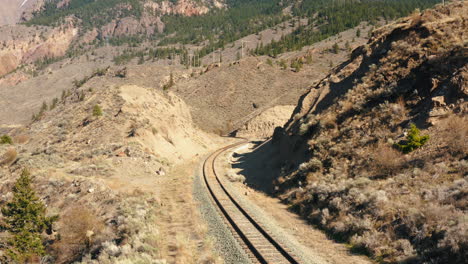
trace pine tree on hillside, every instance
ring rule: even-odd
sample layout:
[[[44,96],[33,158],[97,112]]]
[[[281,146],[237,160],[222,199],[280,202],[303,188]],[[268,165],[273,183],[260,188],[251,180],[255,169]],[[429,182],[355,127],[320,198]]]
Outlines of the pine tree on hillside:
[[[20,263],[25,263],[45,254],[45,250],[42,241],[41,234],[45,231],[50,233],[52,224],[58,217],[45,217],[46,210],[45,205],[39,200],[31,186],[32,178],[28,170],[25,169],[13,187],[13,198],[1,211],[3,215],[4,228],[9,232],[10,236],[7,242],[8,246],[7,255],[12,261]]]

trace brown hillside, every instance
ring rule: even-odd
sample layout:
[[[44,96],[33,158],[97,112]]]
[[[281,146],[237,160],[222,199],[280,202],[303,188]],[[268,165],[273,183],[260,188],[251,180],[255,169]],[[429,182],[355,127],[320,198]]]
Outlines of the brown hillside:
[[[0,208],[13,198],[11,190],[16,179],[24,168],[28,168],[34,176],[34,186],[40,199],[45,203],[49,214],[58,214],[60,217],[47,241],[45,263],[131,263],[146,262],[165,263],[170,253],[163,252],[173,238],[167,238],[161,234],[163,220],[156,216],[162,212],[173,213],[172,209],[166,206],[170,201],[161,202],[165,179],[169,178],[173,182],[178,181],[171,170],[212,148],[219,140],[195,128],[191,120],[190,111],[184,102],[172,93],[163,93],[142,86],[125,84],[109,85],[112,79],[118,79],[113,72],[103,72],[80,87],[68,90],[63,96],[36,115],[36,120],[27,126],[11,130],[9,134],[13,140],[13,144],[0,144]],[[192,214],[184,235],[178,234],[178,239],[186,239],[183,245],[178,245],[175,258],[183,258],[190,254],[191,260],[183,263],[208,263],[206,259],[211,257],[211,246],[202,240],[205,232]],[[0,262],[11,263],[6,257],[8,232],[0,227]],[[184,199],[190,199],[190,191],[186,191]],[[196,250],[192,243],[204,247]]]
[[[331,74],[303,96],[284,129],[276,129],[273,140],[283,158],[282,175],[276,181],[278,193],[309,221],[325,229],[337,239],[350,242],[355,250],[366,252],[382,263],[408,262],[413,263],[466,263],[468,248],[467,212],[468,188],[467,154],[468,70],[468,3],[457,2],[403,18],[375,31],[368,44],[354,50],[351,59],[335,68]],[[395,148],[395,143],[407,144],[410,124],[415,124],[421,131],[421,135],[429,135],[428,143],[406,155]]]

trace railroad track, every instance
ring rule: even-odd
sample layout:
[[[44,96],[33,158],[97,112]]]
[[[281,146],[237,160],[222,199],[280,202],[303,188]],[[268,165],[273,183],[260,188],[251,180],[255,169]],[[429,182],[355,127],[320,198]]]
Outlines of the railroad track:
[[[215,169],[215,162],[218,156],[227,150],[243,144],[247,142],[245,139],[244,141],[224,147],[213,153],[204,161],[203,168],[204,180],[208,190],[214,202],[226,221],[233,234],[243,247],[253,264],[299,264],[294,255],[271,236],[261,224],[256,221],[234,198],[228,191],[223,184],[223,182],[218,176]]]

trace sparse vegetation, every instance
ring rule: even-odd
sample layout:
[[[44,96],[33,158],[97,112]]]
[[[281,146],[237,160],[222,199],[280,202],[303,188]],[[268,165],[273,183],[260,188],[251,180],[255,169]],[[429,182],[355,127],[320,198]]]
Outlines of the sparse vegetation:
[[[0,144],[13,144],[13,141],[11,137],[7,135],[4,135],[0,137]]]
[[[281,69],[286,70],[288,67],[285,60],[283,59],[281,59],[278,63]]]
[[[441,121],[440,126],[441,131],[440,134],[436,135],[441,142],[446,142],[449,152],[454,155],[462,155],[468,153],[468,121],[466,118],[455,115],[452,115],[446,119]]]
[[[51,110],[55,109],[55,108],[57,105],[59,101],[59,100],[58,98],[54,98],[51,103],[50,106],[49,110]]]
[[[96,68],[90,76],[85,76],[83,79],[79,80],[73,80],[73,85],[76,87],[74,88],[79,88],[83,86],[86,83],[93,78],[97,76],[104,76],[106,73],[109,67],[105,68]]]
[[[102,116],[103,115],[102,108],[98,105],[96,104],[93,108],[93,116],[98,117]]]
[[[299,72],[302,68],[303,67],[303,63],[302,59],[295,59],[291,61],[291,68],[293,68],[295,72]]]
[[[52,246],[53,255],[56,255],[56,261],[60,263],[67,262],[72,262],[80,259],[84,252],[88,252],[92,247],[103,242],[103,236],[105,233],[105,226],[102,220],[98,217],[96,213],[83,206],[74,206],[67,211],[62,217],[61,222],[64,223],[63,228],[60,229],[60,239],[56,241]]]
[[[20,134],[20,135],[15,136],[13,140],[15,142],[13,143],[19,144],[23,144],[29,141],[29,136],[28,136],[24,134]]]
[[[395,174],[402,169],[403,161],[400,153],[393,148],[387,144],[381,143],[374,147],[374,148],[371,152],[370,158],[372,159],[372,164],[378,177],[387,177]]]
[[[0,161],[0,166],[7,165],[7,166],[9,165],[16,160],[17,156],[17,152],[14,148],[10,148],[4,153],[2,158]]]
[[[331,51],[335,54],[338,54],[340,50],[340,48],[338,44],[339,43],[335,43],[332,47]]]
[[[289,151],[294,158],[283,160],[282,172],[276,181],[279,196],[308,221],[325,230],[329,236],[338,241],[349,243],[354,251],[367,254],[379,263],[464,263],[468,244],[466,228],[466,196],[459,193],[468,186],[466,164],[466,119],[465,102],[466,63],[458,58],[466,57],[460,49],[458,39],[466,30],[447,21],[466,21],[466,3],[456,2],[448,9],[438,5],[437,10],[428,10],[375,30],[368,44],[355,50],[349,60],[335,68],[328,78],[315,85],[299,104],[298,114],[287,124],[285,133],[276,139],[280,152]],[[336,114],[336,124],[328,126],[321,121]],[[422,133],[411,121],[426,127]],[[421,56],[432,56],[436,61],[429,62]],[[296,143],[289,149],[283,149],[290,142]],[[305,158],[298,164],[297,157]],[[409,64],[407,58],[413,58]]]
[[[174,77],[172,71],[170,74],[168,83],[164,84],[163,86],[163,90],[167,90],[172,87],[173,87],[175,83],[174,81]]]

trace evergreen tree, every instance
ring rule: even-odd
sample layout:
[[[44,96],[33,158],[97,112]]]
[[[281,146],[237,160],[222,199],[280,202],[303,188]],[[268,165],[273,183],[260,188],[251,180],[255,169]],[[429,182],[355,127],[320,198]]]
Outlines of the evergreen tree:
[[[11,235],[8,242],[7,256],[15,262],[25,263],[45,254],[45,250],[42,241],[41,235],[45,230],[50,234],[52,224],[58,217],[45,217],[46,210],[45,205],[39,200],[31,186],[32,178],[28,170],[25,169],[13,187],[13,198],[1,211],[3,215],[5,225],[4,227]]]
[[[332,48],[332,52],[336,54],[338,54],[338,53],[340,49],[339,45],[336,43],[335,43]]]

